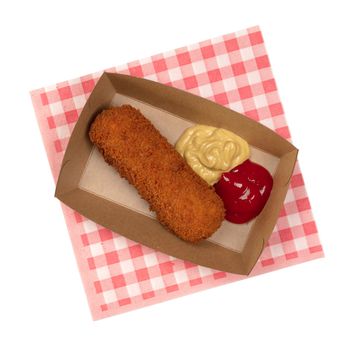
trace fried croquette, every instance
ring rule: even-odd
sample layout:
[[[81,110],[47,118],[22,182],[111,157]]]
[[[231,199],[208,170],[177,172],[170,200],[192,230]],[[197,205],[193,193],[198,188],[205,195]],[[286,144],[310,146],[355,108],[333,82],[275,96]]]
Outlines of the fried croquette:
[[[212,188],[194,172],[174,148],[159,132],[148,119],[143,116],[140,111],[129,105],[103,110],[95,119],[90,128],[89,135],[91,141],[98,147],[106,162],[113,166],[123,178],[127,179],[137,190],[141,197],[149,203],[150,209],[155,212],[159,221],[166,227],[183,240],[191,242],[197,242],[210,236],[219,228],[224,218],[225,211],[222,201]]]

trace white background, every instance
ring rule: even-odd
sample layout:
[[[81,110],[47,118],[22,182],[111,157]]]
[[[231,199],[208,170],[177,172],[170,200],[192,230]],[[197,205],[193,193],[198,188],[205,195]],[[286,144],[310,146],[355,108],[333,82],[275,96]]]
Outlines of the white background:
[[[41,2],[33,1],[0,2],[0,16],[1,162],[0,319],[0,349],[128,349],[317,349],[326,348],[355,349],[356,309],[355,266],[355,131],[355,13],[351,7],[352,2],[340,1],[277,2],[271,1],[159,1],[87,1],[80,3],[75,1]],[[53,197],[54,185],[28,92],[30,90],[241,29],[259,24],[261,27],[294,142],[300,150],[300,162],[325,252],[325,258],[177,299],[96,322],[92,321],[60,206]]]

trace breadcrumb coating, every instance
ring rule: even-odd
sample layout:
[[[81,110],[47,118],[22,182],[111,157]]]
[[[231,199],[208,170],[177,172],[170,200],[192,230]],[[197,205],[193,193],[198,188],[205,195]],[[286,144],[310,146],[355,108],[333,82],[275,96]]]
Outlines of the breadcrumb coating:
[[[219,228],[224,218],[225,213],[222,201],[212,188],[194,172],[174,148],[159,132],[148,119],[143,116],[140,111],[129,105],[123,105],[102,111],[95,119],[90,128],[89,135],[91,141],[98,147],[106,162],[113,166],[116,170],[136,188],[141,197],[149,203],[150,209],[155,212],[159,221],[172,232],[185,241],[196,242],[209,237]]]

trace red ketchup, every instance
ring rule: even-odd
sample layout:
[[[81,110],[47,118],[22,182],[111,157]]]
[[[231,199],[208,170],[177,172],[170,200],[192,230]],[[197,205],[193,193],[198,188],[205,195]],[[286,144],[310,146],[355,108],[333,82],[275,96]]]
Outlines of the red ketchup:
[[[239,224],[248,222],[259,214],[264,207],[269,197],[273,184],[273,179],[269,172],[262,166],[247,160],[233,169],[229,172],[223,173],[221,179],[214,185],[216,192],[223,200],[226,211],[226,220]]]

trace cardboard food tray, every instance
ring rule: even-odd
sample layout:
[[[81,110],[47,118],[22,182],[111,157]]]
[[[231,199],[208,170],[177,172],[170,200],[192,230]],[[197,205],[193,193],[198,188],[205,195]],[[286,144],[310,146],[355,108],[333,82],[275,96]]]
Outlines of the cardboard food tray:
[[[68,206],[101,225],[130,239],[175,257],[212,268],[238,274],[249,274],[261,253],[275,225],[287,191],[296,160],[298,151],[294,146],[271,130],[247,117],[208,100],[180,90],[147,80],[120,74],[104,73],[86,103],[71,136],[62,164],[56,188],[55,196]],[[173,145],[184,130],[193,124],[205,124],[230,130],[242,137],[249,143],[251,150],[251,159],[267,168],[273,176],[274,184],[269,200],[258,217],[246,224],[237,225],[224,221],[220,229],[209,239],[196,244],[183,241],[167,230],[156,220],[154,213],[150,212],[147,204],[138,194],[135,188],[119,176],[115,169],[109,166],[89,139],[88,135],[89,127],[95,116],[105,108],[127,103],[139,109]]]

